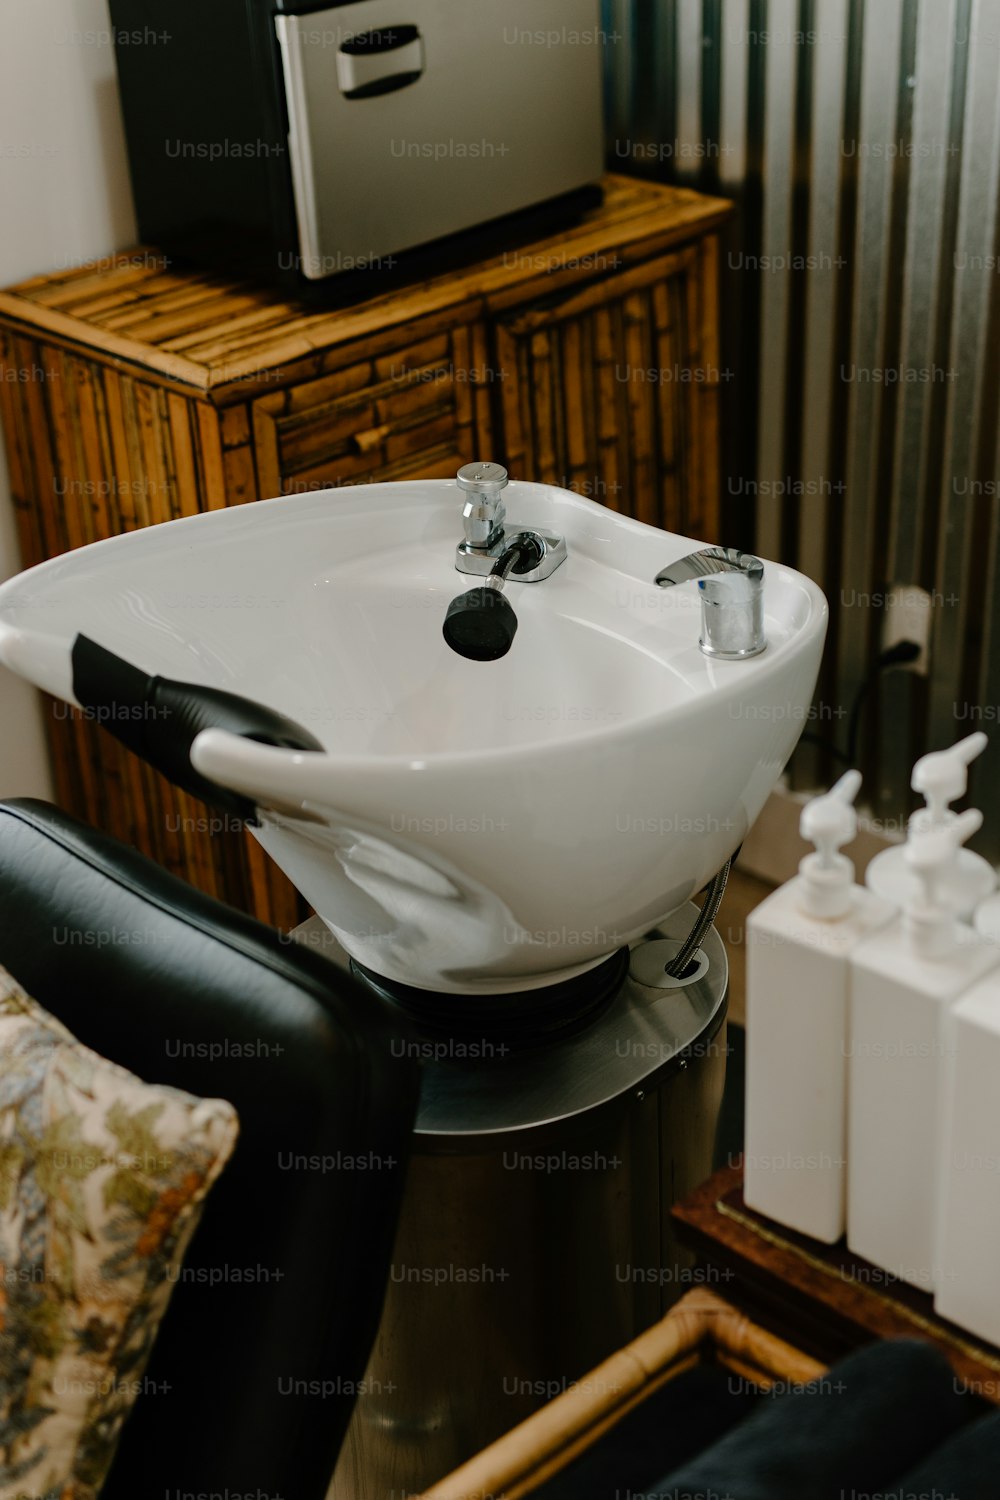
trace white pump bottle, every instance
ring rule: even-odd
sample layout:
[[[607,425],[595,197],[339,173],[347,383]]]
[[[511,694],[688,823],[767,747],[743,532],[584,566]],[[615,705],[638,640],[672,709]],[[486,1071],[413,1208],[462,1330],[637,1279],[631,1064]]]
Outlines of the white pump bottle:
[[[940,1269],[934,1304],[939,1315],[993,1343],[1000,1343],[1000,1112],[997,1095],[1000,1072],[1000,969],[995,969],[968,990],[949,1012],[946,1022],[942,1147],[937,1212],[936,1256]]]
[[[854,882],[854,865],[839,849],[855,837],[858,817],[852,804],[861,784],[860,772],[848,771],[827,794],[808,802],[801,815],[800,834],[817,848],[800,862],[799,874],[750,913],[747,923],[747,1087],[744,1195],[747,1205],[784,1225],[832,1244],[845,1230],[846,1091],[849,955],[856,945],[893,919],[895,907]]]
[[[978,730],[947,750],[926,754],[914,764],[911,787],[924,796],[927,805],[913,814],[908,828],[915,830],[953,825],[958,815],[948,805],[966,794],[968,786],[968,766],[988,745],[987,735]],[[996,889],[996,875],[988,861],[968,850],[956,848],[954,870],[943,895],[961,921],[971,922],[976,908]],[[906,861],[905,845],[901,844],[880,852],[869,864],[865,879],[870,889],[902,908],[917,896],[918,886],[916,878]]]
[[[855,949],[851,964],[848,1138],[848,1245],[853,1252],[928,1292],[936,1285],[939,1271],[935,1254],[936,1200],[941,1141],[948,1011],[953,1003],[1000,961],[1000,952],[955,918],[956,851],[982,824],[982,814],[972,809],[943,824],[911,827],[904,853],[912,883],[902,917]]]

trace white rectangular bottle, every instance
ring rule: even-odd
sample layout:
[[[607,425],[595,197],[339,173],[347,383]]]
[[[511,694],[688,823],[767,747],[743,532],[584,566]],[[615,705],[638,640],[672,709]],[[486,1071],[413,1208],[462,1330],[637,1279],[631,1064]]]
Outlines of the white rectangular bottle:
[[[937,1277],[934,1308],[941,1316],[994,1343],[1000,1343],[1000,1081],[1000,971],[995,970],[966,993],[947,1016],[942,1141],[937,1208]]]
[[[956,920],[947,885],[960,844],[981,826],[982,816],[972,809],[946,825],[910,831],[906,851],[908,864],[921,880],[901,917],[856,949],[851,962],[848,1140],[848,1246],[854,1253],[923,1290],[931,1291],[937,1283],[936,1223],[949,1008],[1000,961],[1000,951]]]
[[[860,785],[860,774],[849,771],[826,796],[810,802],[803,811],[800,831],[819,851],[803,859],[798,876],[767,898],[747,919],[747,1082],[744,1199],[748,1206],[786,1226],[830,1244],[839,1239],[845,1231],[846,1167],[846,1112],[849,957],[856,945],[894,918],[895,906],[855,883],[853,864],[837,850],[856,835],[856,816],[851,803]]]

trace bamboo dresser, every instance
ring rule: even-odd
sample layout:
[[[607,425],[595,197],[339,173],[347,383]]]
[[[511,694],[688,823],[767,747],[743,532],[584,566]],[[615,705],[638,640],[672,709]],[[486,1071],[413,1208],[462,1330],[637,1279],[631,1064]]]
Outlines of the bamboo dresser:
[[[725,200],[609,175],[602,205],[566,231],[342,308],[291,302],[279,291],[209,272],[168,266],[157,251],[143,248],[67,272],[37,277],[0,294],[0,399],[24,566],[92,541],[169,519],[302,490],[399,478],[452,477],[463,462],[488,456],[505,464],[513,477],[557,483],[670,530],[717,541],[718,473],[718,230],[732,209]],[[280,927],[294,927],[304,914],[297,894],[248,834],[219,825],[206,808],[177,791],[93,724],[53,703],[47,714],[58,798],[63,808],[133,844],[193,884]]]

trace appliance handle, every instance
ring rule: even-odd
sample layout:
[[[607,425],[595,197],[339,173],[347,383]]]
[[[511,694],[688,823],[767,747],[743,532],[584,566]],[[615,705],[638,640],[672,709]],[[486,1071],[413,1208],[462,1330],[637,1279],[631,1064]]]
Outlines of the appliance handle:
[[[399,25],[370,30],[348,38],[339,47],[336,56],[337,79],[340,90],[346,99],[355,100],[374,97],[403,88],[413,83],[424,73],[425,55],[423,40],[415,25]]]

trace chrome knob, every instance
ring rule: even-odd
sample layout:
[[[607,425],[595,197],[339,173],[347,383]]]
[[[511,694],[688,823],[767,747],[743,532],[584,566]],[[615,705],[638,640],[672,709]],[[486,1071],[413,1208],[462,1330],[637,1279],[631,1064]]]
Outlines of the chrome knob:
[[[481,494],[497,494],[508,484],[508,471],[501,465],[491,461],[467,463],[458,471],[457,480],[460,487],[469,493]]]

